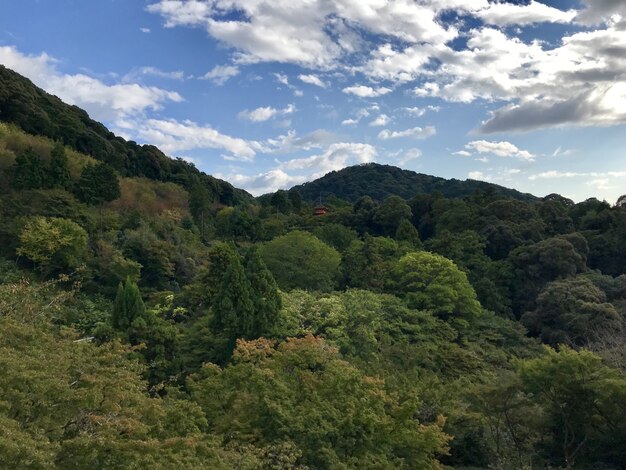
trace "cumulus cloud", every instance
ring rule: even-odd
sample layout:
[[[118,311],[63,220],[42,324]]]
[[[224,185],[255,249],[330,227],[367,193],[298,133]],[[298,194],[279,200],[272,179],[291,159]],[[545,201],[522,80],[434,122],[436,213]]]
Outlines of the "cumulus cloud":
[[[355,86],[345,87],[342,91],[347,94],[352,94],[359,97],[363,98],[367,98],[376,97],[382,96],[392,92],[392,89],[385,87],[372,88],[372,87],[361,85],[353,85]]]
[[[243,188],[247,191],[256,196],[275,191],[279,189],[287,189],[292,186],[305,182],[307,180],[306,176],[295,176],[289,175],[281,169],[273,169],[269,171],[252,175],[236,174],[228,174],[216,173],[215,177],[226,180],[237,187]]]
[[[297,170],[312,169],[316,170],[314,177],[321,176],[330,171],[338,170],[352,164],[373,162],[377,155],[377,151],[375,147],[369,144],[355,143],[333,143],[323,153],[303,158],[292,159],[281,163],[280,168],[290,170]]]
[[[391,120],[391,118],[385,114],[381,114],[372,121],[371,121],[369,125],[373,127],[379,127],[386,126]]]
[[[254,122],[263,122],[271,119],[277,116],[282,116],[292,114],[296,109],[293,104],[289,104],[288,106],[282,109],[278,109],[271,107],[260,107],[253,110],[247,110],[241,111],[238,115],[241,119],[245,119]]]
[[[213,81],[212,82],[217,85],[220,86],[227,82],[230,79],[238,75],[241,72],[237,66],[227,65],[218,65],[201,77],[201,79]]]
[[[537,23],[570,23],[577,16],[578,12],[574,10],[563,11],[536,1],[532,0],[528,4],[498,3],[490,3],[488,7],[477,11],[475,15],[488,24],[501,26],[516,25],[525,25]]]
[[[535,156],[526,150],[521,150],[513,144],[507,141],[494,142],[482,140],[469,142],[465,146],[466,149],[475,151],[481,154],[489,154],[501,157],[514,157],[529,161],[534,160]],[[461,154],[459,151],[457,154]]]
[[[229,153],[228,158],[244,161],[252,161],[257,151],[262,149],[261,144],[230,136],[221,133],[209,126],[202,126],[190,121],[149,119],[142,122],[130,122],[123,125],[133,131],[139,139],[157,146],[166,152],[174,154],[187,151],[201,149],[216,149],[225,151]]]
[[[183,102],[182,96],[175,92],[156,87],[146,86],[135,83],[120,83],[109,85],[98,79],[82,74],[71,75],[62,73],[57,70],[57,60],[44,53],[37,55],[25,55],[12,46],[2,46],[0,50],[0,63],[31,79],[35,84],[50,93],[59,96],[62,100],[85,109],[94,119],[106,121],[113,121],[140,114],[148,110],[160,110],[166,102]]]
[[[297,77],[302,81],[302,82],[323,88],[327,88],[328,84],[320,79],[317,75],[311,74],[302,74]]]
[[[387,129],[382,130],[378,135],[378,138],[382,140],[394,139],[407,137],[419,139],[425,139],[432,136],[436,134],[436,129],[432,126],[428,126],[424,128],[420,127],[411,128],[401,131],[391,131]]]

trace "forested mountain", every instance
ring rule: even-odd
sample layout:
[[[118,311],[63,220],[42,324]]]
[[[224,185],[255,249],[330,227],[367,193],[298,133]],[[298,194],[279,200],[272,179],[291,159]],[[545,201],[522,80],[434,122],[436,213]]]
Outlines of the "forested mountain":
[[[387,197],[393,195],[408,199],[418,194],[439,192],[446,198],[457,198],[469,196],[479,191],[524,201],[537,201],[536,197],[532,195],[490,183],[474,180],[466,180],[446,179],[405,170],[392,166],[373,163],[367,163],[331,172],[316,180],[292,188],[299,192],[304,200],[311,202],[319,199],[320,195],[324,198],[332,195],[353,203],[362,196],[369,196],[377,201],[382,201]]]
[[[111,166],[123,176],[144,177],[155,180],[177,183],[188,189],[198,185],[205,187],[213,200],[226,204],[249,203],[252,198],[247,192],[234,188],[230,183],[214,178],[199,171],[183,160],[169,158],[153,145],[140,145],[116,136],[100,123],[92,120],[84,110],[64,103],[57,97],[49,94],[34,85],[31,81],[15,72],[0,65],[0,122],[15,124],[27,133],[44,136],[60,142],[77,151],[88,155]]]
[[[154,150],[117,139],[78,109],[66,106],[4,69],[0,95],[0,115],[14,124],[0,123],[0,464],[3,468],[228,469],[624,469],[626,463],[626,299],[626,197],[613,206],[595,198],[576,204],[555,194],[542,199],[475,182],[451,182],[378,165],[358,167],[329,175],[333,196],[323,193],[327,213],[314,216],[314,202],[321,190],[304,186],[254,199],[234,190],[232,199],[224,196],[223,184],[155,151],[160,173],[149,174],[144,159]],[[375,194],[362,193],[364,183],[383,179]],[[406,192],[389,195],[392,185]]]

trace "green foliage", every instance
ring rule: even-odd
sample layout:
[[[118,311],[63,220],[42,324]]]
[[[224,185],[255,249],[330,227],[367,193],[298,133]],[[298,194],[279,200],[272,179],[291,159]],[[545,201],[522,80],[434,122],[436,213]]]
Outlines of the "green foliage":
[[[373,217],[373,222],[383,234],[393,236],[397,231],[400,225],[403,220],[412,218],[412,212],[405,200],[398,196],[388,196],[376,210]]]
[[[522,316],[522,321],[528,328],[530,333],[540,336],[543,342],[555,346],[559,344],[566,344],[572,346],[583,346],[594,341],[599,333],[606,329],[620,330],[623,319],[612,304],[607,302],[606,295],[589,280],[581,277],[553,281],[540,293],[536,301],[536,308]]]
[[[44,165],[40,157],[32,149],[28,149],[25,153],[21,154],[16,157],[14,166],[11,168],[12,184],[14,188],[19,190],[30,189],[37,189],[45,187],[46,177],[46,173]]]
[[[346,250],[353,241],[357,239],[357,233],[353,230],[340,224],[334,223],[323,225],[314,229],[313,234],[325,243],[342,253]]]
[[[114,303],[112,318],[112,323],[113,327],[126,333],[136,321],[143,321],[146,314],[146,309],[137,285],[129,276],[124,283],[119,283]]]
[[[56,271],[70,271],[79,267],[84,263],[87,252],[87,233],[81,226],[69,220],[60,218],[35,217],[27,220],[22,229],[19,236],[20,245],[16,254],[26,257],[37,264],[38,268],[45,273]]]
[[[210,426],[218,432],[227,432],[241,440],[261,445],[275,444],[294,445],[301,453],[296,459],[297,464],[315,468],[440,468],[434,456],[444,451],[448,438],[441,430],[441,424],[421,425],[412,418],[416,402],[401,403],[391,395],[387,394],[381,381],[365,376],[339,356],[334,348],[327,346],[323,340],[309,335],[301,339],[291,339],[277,346],[266,340],[250,342],[240,341],[234,355],[234,363],[224,369],[209,364],[198,374],[191,377],[189,385],[193,398],[205,412]]]
[[[330,247],[311,234],[300,231],[292,231],[286,235],[276,238],[260,247],[261,256],[281,289],[288,290],[296,288],[312,290],[329,291],[335,287],[339,274],[340,254],[334,249]]]
[[[252,301],[254,305],[254,315],[252,327],[248,335],[243,335],[243,337],[255,338],[266,335],[274,329],[279,319],[279,313],[282,307],[282,300],[276,282],[260,256],[256,247],[252,247],[248,251],[244,260],[244,266],[246,277],[250,284]]]
[[[393,239],[382,237],[374,237],[366,236],[364,241],[354,240],[343,255],[341,266],[345,284],[349,287],[367,289],[379,292],[385,291],[392,281],[392,272],[396,262],[404,252]]]
[[[51,152],[50,167],[47,176],[47,186],[52,187],[57,187],[68,190],[71,190],[72,181],[70,173],[68,159],[63,145],[57,142],[54,146]]]
[[[458,326],[466,325],[478,316],[481,310],[480,304],[476,298],[475,291],[469,283],[465,274],[456,267],[453,262],[441,256],[428,252],[414,252],[403,256],[398,262],[395,269],[398,289],[403,293],[409,305],[414,308],[432,311],[436,315],[453,323]]]
[[[403,219],[399,224],[395,234],[395,239],[399,242],[403,242],[407,244],[410,248],[417,249],[421,248],[422,244],[417,230],[413,224],[411,223],[409,219]]]
[[[84,168],[77,184],[77,190],[79,199],[84,202],[91,205],[97,205],[114,200],[120,197],[121,193],[118,177],[113,168],[105,164],[101,163],[96,165],[89,165]]]

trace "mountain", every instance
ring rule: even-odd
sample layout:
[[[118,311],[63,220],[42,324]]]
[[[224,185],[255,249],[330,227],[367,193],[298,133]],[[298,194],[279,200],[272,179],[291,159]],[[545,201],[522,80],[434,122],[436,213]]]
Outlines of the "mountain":
[[[311,202],[333,195],[342,199],[353,202],[363,196],[369,196],[376,200],[380,201],[391,195],[395,195],[408,199],[420,193],[430,193],[438,191],[447,198],[458,198],[468,196],[480,191],[493,193],[500,196],[512,198],[523,201],[539,201],[535,196],[494,184],[475,180],[466,180],[448,179],[422,174],[392,166],[373,163],[367,163],[331,172],[316,180],[293,187],[291,190],[297,190],[304,200]]]
[[[153,180],[177,183],[189,190],[194,185],[200,184],[208,188],[214,201],[229,204],[247,203],[253,201],[252,195],[242,190],[235,188],[229,183],[212,177],[201,172],[192,165],[180,159],[171,159],[156,147],[151,145],[140,145],[117,136],[100,123],[90,118],[88,114],[79,107],[66,104],[57,97],[49,94],[36,86],[28,79],[0,64],[0,121],[16,125],[28,134],[39,135],[63,142],[68,147],[111,165],[123,176],[146,177]]]

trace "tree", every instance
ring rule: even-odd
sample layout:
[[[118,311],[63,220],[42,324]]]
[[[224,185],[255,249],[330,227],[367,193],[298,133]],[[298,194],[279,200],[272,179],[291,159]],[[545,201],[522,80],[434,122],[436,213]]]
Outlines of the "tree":
[[[284,190],[278,190],[272,195],[270,204],[278,211],[284,214],[288,214],[291,210],[291,203],[288,192]]]
[[[112,323],[113,327],[120,331],[127,332],[136,320],[145,317],[146,313],[146,309],[139,289],[136,283],[129,277],[124,282],[119,284],[115,298],[112,319]]]
[[[354,240],[343,255],[341,266],[345,284],[350,287],[372,290],[378,292],[385,292],[392,280],[392,272],[397,261],[403,252],[399,246],[393,239],[384,237],[374,237],[366,235],[364,241]]]
[[[106,202],[112,201],[120,197],[121,193],[118,176],[113,168],[106,164],[102,163],[87,165],[83,170],[77,185],[78,196],[81,201],[91,205],[100,205]]]
[[[46,174],[44,166],[40,156],[30,148],[16,157],[15,164],[11,168],[12,184],[14,188],[19,190],[36,189],[44,187],[46,179]]]
[[[410,307],[430,311],[437,316],[459,326],[465,326],[480,314],[481,308],[474,290],[467,280],[467,276],[451,261],[439,255],[428,252],[413,252],[402,257],[398,262],[395,269],[395,274],[398,288],[405,297]]]
[[[313,234],[325,243],[343,253],[347,249],[351,242],[357,239],[357,233],[353,230],[341,224],[332,223],[323,225],[314,229]]]
[[[588,279],[581,277],[553,281],[540,293],[537,299],[535,309],[524,314],[521,319],[528,328],[530,333],[539,336],[544,342],[553,346],[560,344],[566,344],[572,346],[584,346],[596,339],[595,334],[605,328],[619,330],[621,326],[621,317],[612,304],[608,303],[605,294]]]
[[[389,236],[394,236],[402,220],[412,218],[412,214],[411,209],[404,199],[398,196],[388,196],[376,210],[374,214],[373,221],[380,229],[382,233]]]
[[[396,231],[395,238],[398,242],[404,242],[412,248],[418,249],[422,247],[422,244],[417,230],[413,224],[411,223],[409,219],[403,219],[398,226]]]
[[[246,276],[250,284],[252,301],[254,308],[254,315],[252,327],[248,336],[250,338],[256,338],[267,334],[273,330],[277,323],[279,318],[279,313],[282,307],[282,302],[279,290],[275,280],[260,256],[257,247],[252,247],[248,251],[244,260],[244,267]]]
[[[57,270],[65,271],[74,270],[83,264],[87,255],[87,244],[88,236],[86,231],[81,226],[70,220],[62,218],[34,217],[27,220],[19,235],[20,245],[17,250],[18,255],[25,256],[37,264],[39,269],[45,273]]]
[[[261,256],[282,290],[287,290],[298,288],[310,290],[330,291],[335,287],[339,274],[340,254],[334,249],[325,244],[316,237],[306,232],[298,231],[293,231],[283,236],[278,237],[260,247]]]
[[[65,148],[61,142],[56,142],[51,152],[50,166],[47,178],[47,186],[52,187],[58,187],[69,190],[72,182],[69,170],[67,157],[65,152]]]
[[[188,385],[192,397],[202,408],[209,422],[209,427],[217,432],[236,436],[244,442],[254,442],[258,445],[277,444],[288,445],[297,451],[294,464],[280,468],[347,468],[366,468],[435,469],[440,467],[435,456],[444,451],[449,437],[442,432],[443,419],[431,424],[420,424],[416,418],[418,404],[417,400],[402,402],[396,395],[387,392],[383,381],[366,376],[357,368],[342,359],[337,350],[321,339],[308,334],[305,338],[291,339],[278,345],[265,339],[253,341],[238,341],[232,364],[223,369],[211,364],[206,364],[200,372],[190,377]]]

